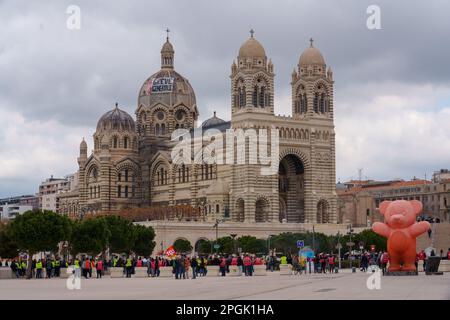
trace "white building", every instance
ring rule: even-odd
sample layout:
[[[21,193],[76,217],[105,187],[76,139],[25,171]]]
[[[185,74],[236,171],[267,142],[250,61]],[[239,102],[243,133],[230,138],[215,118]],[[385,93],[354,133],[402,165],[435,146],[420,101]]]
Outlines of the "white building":
[[[56,212],[58,209],[57,195],[70,189],[71,182],[70,181],[70,176],[63,178],[55,178],[54,179],[52,175],[51,178],[45,180],[39,187],[39,194],[38,192],[39,200],[39,208],[42,210],[50,210]]]
[[[30,205],[22,205],[15,203],[11,204],[8,204],[0,205],[0,210],[1,220],[8,220],[13,219],[17,216],[24,213],[25,212],[33,209],[34,208]]]

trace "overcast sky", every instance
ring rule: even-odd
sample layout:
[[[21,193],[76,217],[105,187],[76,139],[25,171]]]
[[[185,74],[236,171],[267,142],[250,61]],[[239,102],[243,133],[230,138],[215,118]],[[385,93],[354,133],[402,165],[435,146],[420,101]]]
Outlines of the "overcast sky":
[[[138,92],[143,81],[160,68],[160,50],[166,36],[164,30],[169,27],[171,40],[175,49],[175,69],[190,80],[196,94],[201,121],[211,116],[215,109],[222,119],[230,120],[230,66],[241,45],[248,37],[251,27],[273,62],[275,70],[275,113],[291,114],[290,77],[302,51],[308,46],[310,36],[334,71],[335,89],[335,121],[337,137],[337,179],[343,181],[358,177],[358,168],[363,168],[363,178],[380,179],[423,177],[441,168],[450,168],[450,26],[450,1],[440,1],[316,1],[282,0],[272,1],[213,1],[209,0],[149,1],[42,1],[0,0],[0,197],[35,193],[40,182],[51,175],[59,177],[76,171],[79,144],[83,136],[87,139],[89,149],[93,147],[92,138],[98,118],[117,103],[134,116]],[[81,10],[81,30],[69,30],[66,26],[68,5],[78,5]],[[373,4],[381,8],[381,30],[369,30],[366,25],[368,6]]]

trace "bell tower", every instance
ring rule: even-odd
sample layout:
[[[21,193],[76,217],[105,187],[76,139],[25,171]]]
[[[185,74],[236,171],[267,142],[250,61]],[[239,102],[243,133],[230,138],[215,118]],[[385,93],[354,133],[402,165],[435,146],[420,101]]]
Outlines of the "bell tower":
[[[319,50],[315,48],[313,39],[311,38],[309,47],[301,54],[297,68],[292,74],[292,113],[294,118],[310,119],[313,118],[320,118],[333,120],[333,74],[329,66],[328,70],[323,56]]]
[[[232,63],[231,70],[231,90],[232,112],[232,117],[240,113],[253,112],[273,114],[274,80],[273,65],[270,59],[268,60],[263,47],[258,40],[255,40],[253,28],[250,32],[250,37],[240,48],[237,59]]]

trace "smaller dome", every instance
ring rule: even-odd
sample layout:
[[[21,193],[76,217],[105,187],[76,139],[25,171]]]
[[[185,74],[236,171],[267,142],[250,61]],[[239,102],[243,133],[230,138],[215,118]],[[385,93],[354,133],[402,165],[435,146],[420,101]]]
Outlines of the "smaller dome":
[[[323,56],[319,50],[317,48],[313,47],[313,41],[311,38],[311,43],[310,47],[305,50],[301,55],[299,60],[299,64],[302,65],[325,65],[325,61]]]
[[[221,195],[228,194],[229,192],[229,188],[228,183],[224,181],[221,179],[216,179],[206,190],[206,194],[209,195]]]
[[[170,43],[168,37],[165,43],[164,43],[162,48],[161,50],[162,54],[164,52],[169,52],[174,53],[174,50],[172,44]]]
[[[216,116],[216,111],[214,111],[214,116],[204,121],[201,126],[203,127],[207,127],[214,126],[227,122],[221,119]]]
[[[241,58],[260,58],[265,59],[266,57],[265,51],[262,45],[252,35],[240,48],[238,57]]]
[[[135,131],[135,123],[132,117],[126,112],[118,108],[118,104],[116,102],[116,106],[113,110],[109,111],[102,116],[98,122],[97,127],[97,131],[106,130],[128,131],[133,132]]]

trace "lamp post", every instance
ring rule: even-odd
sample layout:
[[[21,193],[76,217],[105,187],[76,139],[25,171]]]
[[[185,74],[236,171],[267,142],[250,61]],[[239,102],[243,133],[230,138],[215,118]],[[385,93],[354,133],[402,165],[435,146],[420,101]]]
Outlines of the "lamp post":
[[[271,236],[270,234],[267,240],[268,244],[268,255],[270,255],[270,250],[271,252],[270,245],[271,238],[275,236],[276,235],[271,234]]]
[[[216,219],[216,221],[214,225],[213,224],[213,228],[217,229],[216,230],[216,246],[218,243],[217,244],[218,239],[218,228],[220,223],[224,222],[224,220],[222,219]],[[216,248],[216,255],[218,251],[217,245]]]
[[[233,242],[233,250],[235,254],[237,250],[236,249],[236,244],[235,239],[237,235],[238,234],[230,234],[231,238],[232,236]]]
[[[313,251],[315,257],[315,228],[313,224],[313,237],[312,239]]]
[[[349,254],[350,264],[350,269],[352,269],[352,245],[353,247],[352,237],[353,233],[352,224],[350,223],[351,224],[347,227],[349,230],[350,231],[346,233],[350,236],[350,242],[349,240],[348,244],[350,250]]]
[[[338,244],[337,242],[338,251],[338,265],[339,263],[338,267],[340,271],[341,267],[341,249],[340,236],[340,232],[339,230],[337,234],[338,238]]]

